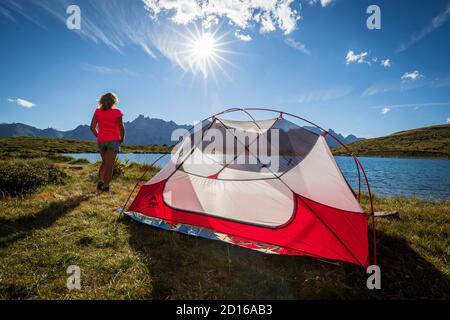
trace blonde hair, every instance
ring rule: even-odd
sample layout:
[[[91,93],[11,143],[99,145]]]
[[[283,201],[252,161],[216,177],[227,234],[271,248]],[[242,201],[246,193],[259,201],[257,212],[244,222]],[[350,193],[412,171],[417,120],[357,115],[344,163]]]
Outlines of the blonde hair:
[[[99,102],[99,107],[103,110],[108,110],[119,103],[119,100],[116,94],[111,92],[108,92],[100,97]]]

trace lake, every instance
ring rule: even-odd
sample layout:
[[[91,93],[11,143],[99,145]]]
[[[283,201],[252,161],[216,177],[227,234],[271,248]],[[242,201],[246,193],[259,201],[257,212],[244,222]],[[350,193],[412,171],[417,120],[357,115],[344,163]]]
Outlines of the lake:
[[[416,159],[365,157],[359,157],[360,160],[368,176],[371,189],[373,193],[382,196],[392,196],[419,197],[428,200],[440,200],[449,199],[450,195],[450,160],[424,159]],[[357,187],[357,175],[356,166],[352,158],[348,157],[338,156],[335,158],[339,166],[350,184],[356,189]],[[132,162],[144,163],[149,164],[156,160],[161,154],[119,154],[121,160],[128,159]],[[75,158],[85,158],[91,162],[95,162],[101,160],[99,154],[89,154],[66,154]],[[169,161],[171,155],[167,155],[156,164],[161,167]]]

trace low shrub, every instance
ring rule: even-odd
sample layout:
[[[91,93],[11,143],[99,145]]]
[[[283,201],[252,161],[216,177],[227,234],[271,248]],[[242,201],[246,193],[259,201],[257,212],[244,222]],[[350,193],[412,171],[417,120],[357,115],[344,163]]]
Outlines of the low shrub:
[[[117,177],[122,176],[124,175],[126,170],[129,166],[129,161],[130,160],[126,159],[123,161],[122,161],[118,158],[116,158],[115,161],[113,171],[113,177]]]
[[[43,186],[51,184],[63,184],[67,177],[66,173],[47,160],[43,159],[33,159],[31,160],[0,160],[0,194],[4,196],[21,196],[33,193]]]

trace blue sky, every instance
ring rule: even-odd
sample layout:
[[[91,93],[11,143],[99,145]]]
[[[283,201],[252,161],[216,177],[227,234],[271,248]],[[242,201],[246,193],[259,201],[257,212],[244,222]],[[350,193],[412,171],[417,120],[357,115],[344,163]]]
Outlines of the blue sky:
[[[43,128],[51,127],[67,130],[89,122],[96,105],[96,99],[102,92],[113,91],[119,95],[126,122],[142,114],[188,124],[229,107],[264,107],[280,109],[303,116],[323,126],[347,134],[351,133],[366,137],[380,136],[406,129],[450,122],[450,0],[433,1],[267,0],[255,1],[233,0],[226,1],[212,0],[201,5],[201,1],[133,0],[85,0],[81,1],[51,0],[0,0],[0,122],[20,122]],[[67,6],[77,4],[81,11],[81,30],[69,30],[66,26]],[[366,8],[373,3],[381,8],[381,30],[368,30]],[[207,33],[215,55],[204,55],[197,48]],[[209,61],[212,67],[203,67]]]

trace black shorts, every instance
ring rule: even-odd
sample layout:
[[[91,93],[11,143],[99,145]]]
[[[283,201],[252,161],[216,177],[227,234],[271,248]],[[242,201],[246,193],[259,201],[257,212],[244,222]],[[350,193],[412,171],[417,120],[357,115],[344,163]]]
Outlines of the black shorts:
[[[120,152],[120,148],[121,142],[119,141],[106,141],[108,142],[104,142],[98,143],[98,148],[99,152],[104,152],[108,150],[117,151],[115,152]]]

